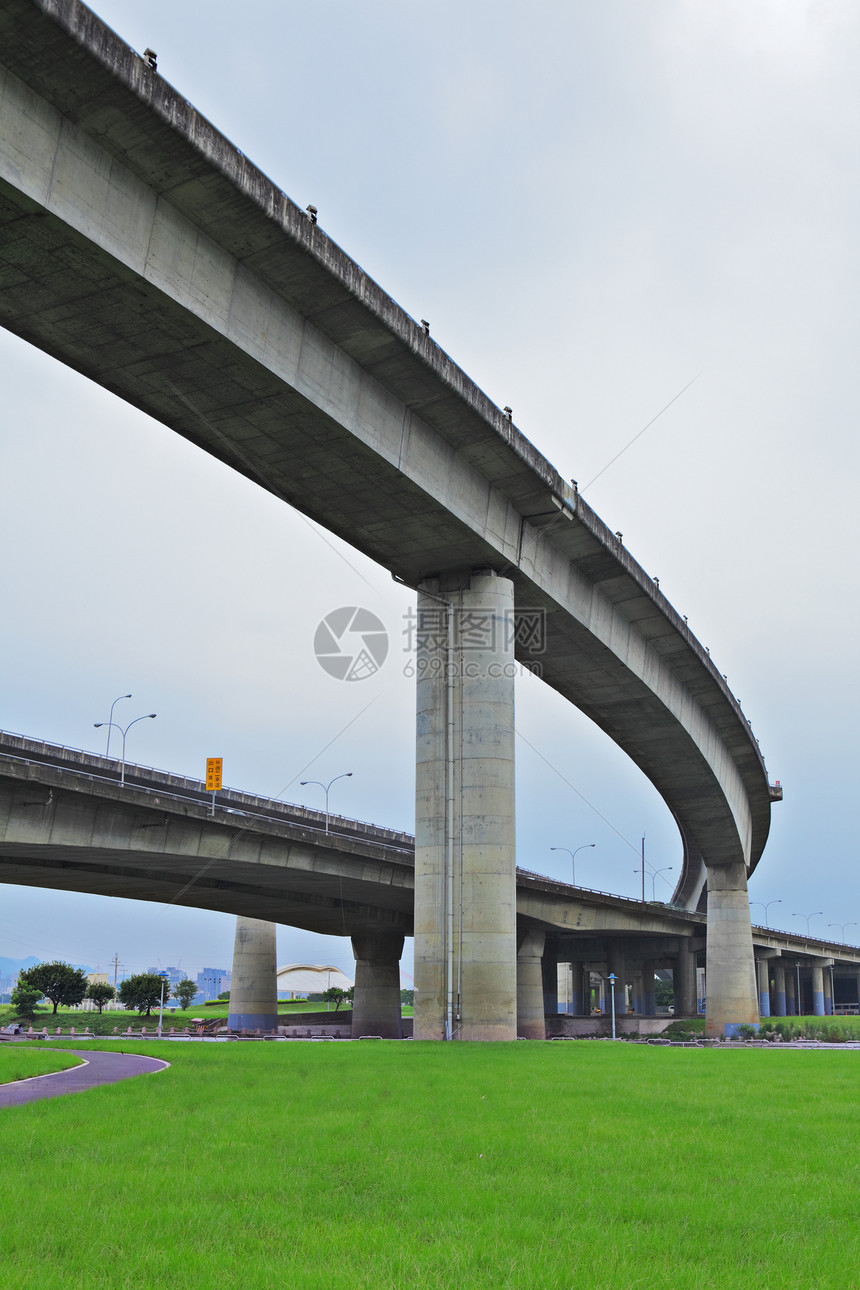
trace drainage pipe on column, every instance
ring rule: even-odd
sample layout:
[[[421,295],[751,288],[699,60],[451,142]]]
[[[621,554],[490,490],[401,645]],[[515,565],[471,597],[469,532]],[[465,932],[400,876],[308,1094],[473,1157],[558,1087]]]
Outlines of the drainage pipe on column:
[[[444,601],[446,616],[446,713],[447,725],[446,808],[447,924],[446,968],[447,980],[446,1040],[453,1040],[454,1006],[454,892],[455,812],[455,794],[454,775],[455,771],[454,750],[455,725],[454,716],[454,664],[455,654],[453,601]]]

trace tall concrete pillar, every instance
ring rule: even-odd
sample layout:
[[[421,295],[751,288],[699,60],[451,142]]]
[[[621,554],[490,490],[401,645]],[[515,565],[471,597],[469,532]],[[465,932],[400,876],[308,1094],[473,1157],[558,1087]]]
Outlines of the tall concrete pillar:
[[[516,1036],[517,977],[514,803],[514,720],[513,583],[485,571],[444,576],[422,584],[418,604],[417,675],[417,759],[415,874],[415,1039],[513,1040]]]
[[[544,1013],[548,1015],[559,1015],[559,967],[557,951],[548,951],[544,944],[541,962],[543,1000]],[[518,953],[518,998],[520,977],[519,958],[522,949]],[[518,1033],[523,1033],[519,1028],[518,1022]]]
[[[819,964],[813,964],[811,968],[812,978],[812,1014],[816,1016],[821,1016],[825,1015],[824,1001],[824,968]]]
[[[542,968],[542,957],[546,934],[539,930],[528,930],[523,937],[517,954],[517,1035],[530,1039],[546,1039],[546,1028],[544,1006],[544,988]],[[558,969],[553,965],[554,975]]]
[[[236,921],[228,1019],[228,1029],[235,1031],[259,1029],[266,1032],[276,1029],[278,1023],[277,1002],[276,927],[274,923],[238,915]]]
[[[824,1014],[829,1016],[833,1014],[832,982],[831,969],[825,968],[823,972],[824,1002]]]
[[[571,970],[571,1011],[573,1015],[582,1015],[588,1012],[586,1000],[587,982],[588,978],[583,969],[583,963],[574,962],[570,964]]]
[[[784,1017],[786,1013],[786,979],[785,966],[781,959],[777,958],[773,963],[774,985],[774,1002],[773,1012],[775,1016]]]
[[[706,991],[706,1036],[717,1037],[732,1033],[739,1023],[758,1025],[759,1013],[745,865],[743,860],[728,864],[708,866]]]
[[[770,965],[767,957],[756,961],[758,976],[759,1011],[761,1017],[770,1017]]]
[[[693,1017],[697,1015],[695,957],[687,938],[682,938],[679,942],[679,948],[673,971],[674,1016]]]
[[[351,1032],[353,1040],[367,1034],[389,1039],[402,1038],[401,1015],[400,979],[399,967],[404,941],[403,934],[384,932],[369,932],[351,937],[355,962],[355,983]]]
[[[657,1013],[655,966],[653,960],[645,960],[643,964],[642,1006],[641,1010],[644,1015],[653,1016]]]
[[[622,948],[617,943],[610,943],[607,953],[607,978],[613,973],[616,978],[614,989],[615,1014],[618,1019],[627,1015],[627,987],[626,966]],[[605,983],[605,994],[606,1006],[604,1011],[611,1013],[612,1007],[612,986],[608,979]]]
[[[785,997],[786,1001],[786,1015],[797,1015],[799,1010],[797,1005],[796,982],[796,972],[793,964],[784,966]]]

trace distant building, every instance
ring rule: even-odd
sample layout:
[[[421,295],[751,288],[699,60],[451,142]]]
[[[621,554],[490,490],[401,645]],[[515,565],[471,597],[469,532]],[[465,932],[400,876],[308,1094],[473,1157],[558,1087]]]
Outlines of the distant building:
[[[198,991],[204,1000],[216,999],[221,993],[229,989],[231,974],[227,969],[223,968],[204,967],[202,971],[197,974]]]
[[[346,990],[353,986],[353,982],[337,967],[330,965],[291,964],[277,969],[277,984],[278,998],[286,999],[324,993],[331,986]]]

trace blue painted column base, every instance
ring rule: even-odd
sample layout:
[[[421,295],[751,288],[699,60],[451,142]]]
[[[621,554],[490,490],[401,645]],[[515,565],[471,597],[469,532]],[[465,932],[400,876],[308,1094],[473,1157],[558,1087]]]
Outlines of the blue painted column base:
[[[264,1032],[270,1032],[276,1029],[278,1025],[278,1014],[236,1013],[230,1012],[228,1016],[228,1029],[235,1031],[247,1030],[252,1033],[259,1029]]]
[[[747,1023],[727,1022],[724,1026],[724,1034],[725,1038],[730,1039],[734,1037],[742,1025],[750,1026],[757,1031],[760,1029],[759,1023]]]

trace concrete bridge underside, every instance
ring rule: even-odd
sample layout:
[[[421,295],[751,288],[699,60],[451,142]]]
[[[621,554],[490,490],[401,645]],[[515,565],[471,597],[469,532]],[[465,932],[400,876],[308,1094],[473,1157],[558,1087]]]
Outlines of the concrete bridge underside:
[[[710,658],[648,576],[576,492],[414,321],[195,109],[77,0],[4,0],[0,7],[0,323],[133,404],[352,543],[410,585],[468,585],[476,569],[509,583],[518,626],[536,611],[545,616],[541,639],[518,633],[514,652],[622,746],[662,794],[677,822],[684,843],[684,866],[676,898],[690,909],[701,905],[708,882],[713,992],[708,1027],[751,1019],[756,1000],[745,879],[762,854],[775,796],[749,724]],[[452,932],[446,911],[425,909],[446,968],[450,995]],[[515,1033],[509,988],[503,1018],[491,1033]],[[421,824],[417,849],[438,846]],[[513,943],[508,927],[505,972],[511,980]],[[457,803],[445,788],[448,832]]]

